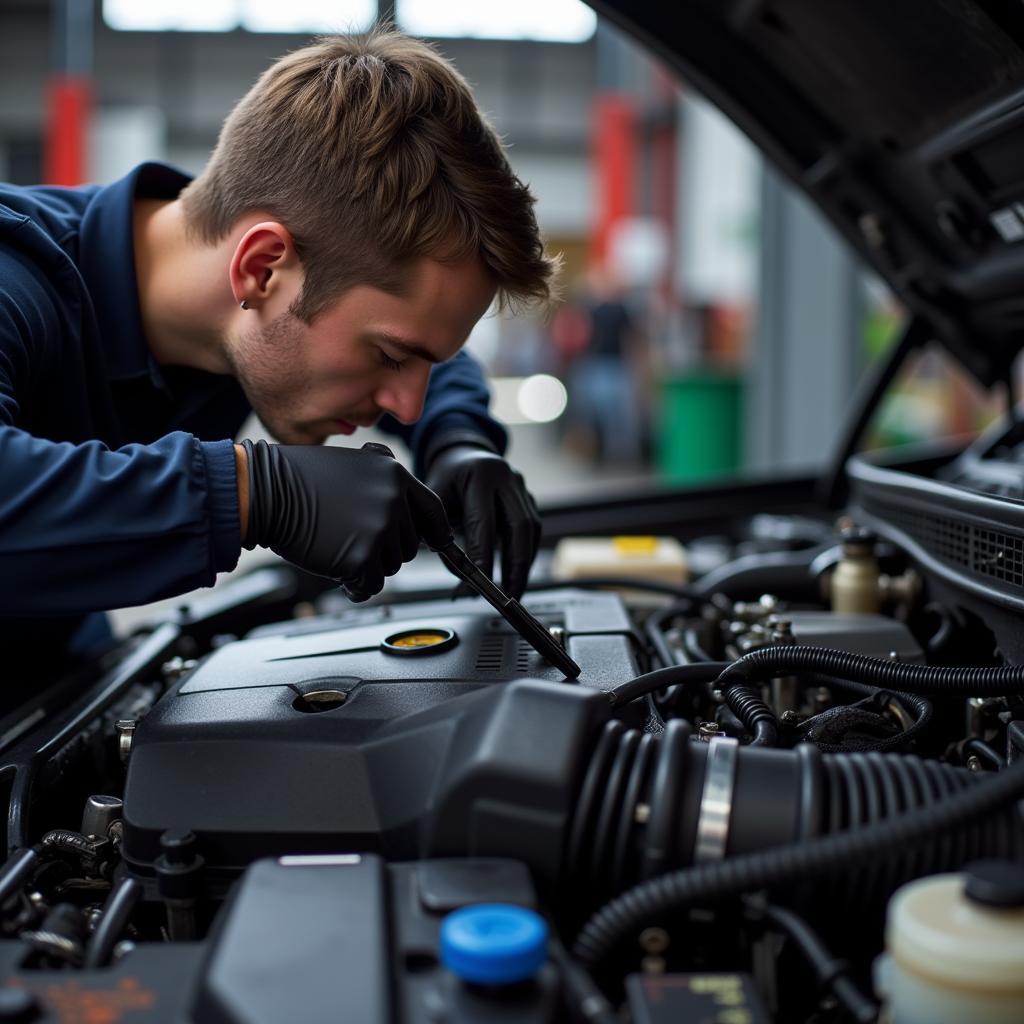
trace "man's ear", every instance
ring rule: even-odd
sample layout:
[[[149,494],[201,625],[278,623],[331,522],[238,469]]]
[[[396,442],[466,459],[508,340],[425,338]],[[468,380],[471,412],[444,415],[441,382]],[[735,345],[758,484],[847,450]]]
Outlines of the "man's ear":
[[[272,297],[280,296],[286,299],[288,304],[297,296],[301,287],[301,265],[290,233],[286,227],[277,221],[268,220],[257,223],[248,228],[237,243],[229,268],[230,284],[237,303],[246,303],[246,308],[259,308]]]

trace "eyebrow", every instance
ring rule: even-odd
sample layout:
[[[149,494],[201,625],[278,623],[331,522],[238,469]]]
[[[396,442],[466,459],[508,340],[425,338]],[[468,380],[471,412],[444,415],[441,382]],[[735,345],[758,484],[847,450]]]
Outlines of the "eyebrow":
[[[421,358],[432,364],[437,364],[443,361],[421,345],[407,341],[387,331],[376,330],[368,333],[373,338],[384,341],[395,348],[408,355]]]

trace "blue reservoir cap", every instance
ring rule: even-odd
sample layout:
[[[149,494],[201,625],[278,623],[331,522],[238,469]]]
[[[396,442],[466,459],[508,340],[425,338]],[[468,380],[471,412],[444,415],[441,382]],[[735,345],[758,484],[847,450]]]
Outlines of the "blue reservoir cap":
[[[468,982],[485,985],[498,985],[515,983],[532,977],[547,958],[548,926],[541,916],[531,910],[510,904],[490,903],[463,907],[447,915],[441,926],[440,950],[442,963],[456,976]]]

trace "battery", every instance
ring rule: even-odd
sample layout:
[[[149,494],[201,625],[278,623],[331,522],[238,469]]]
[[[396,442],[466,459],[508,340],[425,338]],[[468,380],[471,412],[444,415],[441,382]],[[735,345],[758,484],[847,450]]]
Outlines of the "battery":
[[[760,1024],[769,1024],[769,1019],[749,974],[716,972],[712,973],[697,973],[629,975],[626,980],[628,1005],[634,1024]]]

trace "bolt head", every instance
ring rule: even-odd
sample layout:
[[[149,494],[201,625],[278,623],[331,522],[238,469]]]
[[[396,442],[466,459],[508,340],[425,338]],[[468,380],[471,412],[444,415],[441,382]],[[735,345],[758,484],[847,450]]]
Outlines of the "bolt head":
[[[644,951],[651,954],[659,954],[664,952],[670,944],[670,937],[665,929],[658,927],[650,927],[643,930],[639,937],[639,944]]]

